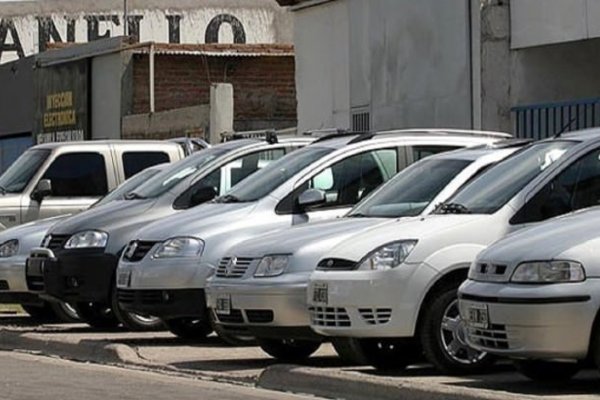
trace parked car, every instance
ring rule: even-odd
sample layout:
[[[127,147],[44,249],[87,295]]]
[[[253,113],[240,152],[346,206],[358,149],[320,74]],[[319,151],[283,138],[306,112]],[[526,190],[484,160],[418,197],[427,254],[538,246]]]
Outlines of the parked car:
[[[152,165],[180,160],[185,156],[183,150],[178,144],[164,141],[117,141],[68,142],[37,145],[24,152],[0,177],[0,226],[4,228],[39,219],[82,211],[130,177]]]
[[[466,279],[469,266],[481,250],[507,234],[536,222],[596,204],[596,196],[590,195],[575,203],[563,203],[562,193],[572,194],[586,191],[592,181],[600,177],[600,129],[567,134],[533,144],[493,167],[468,184],[431,215],[387,225],[364,234],[354,235],[330,251],[319,263],[311,278],[308,294],[312,329],[323,335],[348,338],[349,347],[365,354],[371,364],[381,368],[403,368],[423,354],[440,370],[447,373],[467,373],[480,371],[492,361],[489,356],[466,345],[464,324],[458,313],[457,288]]]
[[[243,274],[251,260],[240,258],[234,261],[228,260],[225,265],[218,264],[227,250],[240,242],[264,233],[310,222],[336,218],[343,215],[355,204],[406,166],[426,156],[452,149],[496,142],[507,134],[478,134],[463,132],[418,131],[399,131],[376,134],[344,134],[324,137],[303,149],[274,163],[236,186],[222,197],[191,211],[159,221],[138,231],[120,261],[117,278],[118,296],[121,307],[130,311],[160,316],[172,332],[182,337],[201,339],[212,331],[206,307],[204,290],[206,281],[216,270],[227,269],[234,275]],[[226,332],[218,332],[222,336],[228,338]]]
[[[69,217],[71,215],[64,215],[35,221],[10,228],[0,232],[0,304],[20,304],[31,317],[40,320],[47,320],[54,316],[65,322],[71,321],[78,318],[73,307],[63,302],[51,302],[43,301],[37,294],[28,291],[25,276],[25,264],[31,250],[35,247],[39,246],[47,232],[53,225]],[[168,166],[168,164],[160,164],[141,171],[120,185],[114,190],[92,205],[92,207],[105,205],[115,200],[123,199],[125,195],[155,175]]]
[[[597,252],[600,247],[600,229],[597,222],[600,217],[600,209],[593,208],[557,218],[511,235],[497,242],[478,255],[469,272],[469,280],[459,288],[460,309],[467,328],[467,341],[473,347],[493,354],[515,358],[517,367],[523,374],[534,380],[552,382],[570,379],[579,370],[586,359],[591,359],[600,367],[600,259]],[[596,205],[600,199],[600,180],[598,174],[599,150],[592,150],[580,160],[578,171],[565,172],[563,179],[569,179],[569,186],[575,182],[575,187],[564,193],[561,188],[566,182],[556,184],[554,191],[556,206],[569,208],[569,204]]]
[[[69,218],[53,226],[44,240],[41,248],[33,249],[28,260],[27,277],[28,289],[42,294],[46,298],[70,303],[75,305],[81,318],[91,326],[100,327],[115,326],[120,322],[132,329],[152,329],[160,327],[160,321],[146,315],[131,314],[120,310],[116,301],[115,282],[115,273],[120,255],[135,231],[141,227],[165,217],[195,206],[226,192],[230,187],[285,154],[310,143],[311,138],[298,138],[281,141],[271,140],[244,139],[217,145],[188,157],[164,170],[126,196],[126,200],[89,210]]]
[[[276,358],[286,361],[298,361],[311,355],[321,344],[323,338],[310,330],[310,316],[306,304],[306,291],[310,275],[323,255],[335,245],[345,242],[347,238],[359,232],[366,234],[369,230],[400,218],[429,214],[457,190],[480,173],[511,154],[525,143],[521,141],[509,141],[485,146],[448,152],[428,157],[406,168],[366,199],[353,208],[345,217],[335,220],[295,227],[257,237],[236,245],[225,254],[219,265],[224,266],[209,280],[206,291],[207,304],[220,328],[228,331],[248,333],[257,338],[264,351]],[[226,268],[231,259],[253,260],[243,275]],[[345,348],[334,341],[334,345],[341,356],[346,357]],[[357,361],[354,356],[350,355],[353,361]]]

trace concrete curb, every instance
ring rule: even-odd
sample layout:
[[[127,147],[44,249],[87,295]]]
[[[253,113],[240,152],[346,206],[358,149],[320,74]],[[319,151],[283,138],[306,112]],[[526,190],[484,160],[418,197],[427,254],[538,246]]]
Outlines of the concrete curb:
[[[426,385],[413,382],[401,382],[397,383],[378,379],[372,377],[345,372],[338,373],[314,368],[301,367],[292,365],[274,365],[262,372],[256,385],[262,388],[280,391],[310,394],[334,399],[357,400],[371,399],[388,400],[408,399],[413,400],[518,400],[534,399],[533,397],[493,391],[477,390],[428,382]]]

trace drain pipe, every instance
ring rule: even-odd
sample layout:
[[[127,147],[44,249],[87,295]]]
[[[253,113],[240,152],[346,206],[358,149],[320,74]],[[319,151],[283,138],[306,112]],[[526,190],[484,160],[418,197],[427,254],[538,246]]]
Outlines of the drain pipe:
[[[155,111],[155,53],[154,42],[150,43],[149,56],[149,92],[150,112],[152,115]]]

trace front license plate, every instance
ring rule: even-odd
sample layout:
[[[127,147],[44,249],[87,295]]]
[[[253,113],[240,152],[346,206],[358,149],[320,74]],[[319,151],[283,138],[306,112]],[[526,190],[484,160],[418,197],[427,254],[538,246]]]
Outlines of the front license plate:
[[[230,315],[231,313],[231,296],[227,295],[221,295],[217,297],[216,302],[216,313],[219,315]]]
[[[315,284],[313,288],[313,303],[318,304],[328,304],[328,285],[326,284]]]
[[[38,277],[43,276],[44,267],[45,259],[35,258],[29,258],[26,262],[26,275],[31,276],[36,276]]]
[[[489,320],[488,309],[486,305],[470,305],[467,309],[468,326],[469,325],[475,328],[487,329],[489,325]]]
[[[130,276],[131,278],[131,271],[127,271],[129,272],[120,272],[117,277],[117,285],[120,287],[129,287],[131,283]]]

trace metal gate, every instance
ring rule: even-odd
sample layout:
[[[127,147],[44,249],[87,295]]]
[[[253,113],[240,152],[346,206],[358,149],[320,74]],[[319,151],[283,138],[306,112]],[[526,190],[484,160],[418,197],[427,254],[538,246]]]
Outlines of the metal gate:
[[[521,138],[541,139],[553,136],[559,133],[600,126],[600,98],[582,100],[520,106],[512,108],[513,118],[515,125],[515,136]]]

